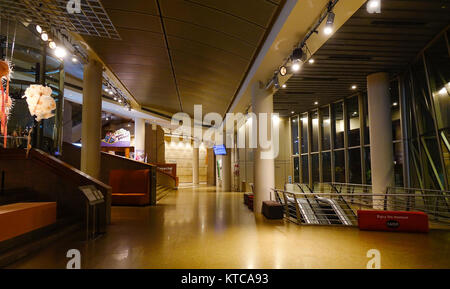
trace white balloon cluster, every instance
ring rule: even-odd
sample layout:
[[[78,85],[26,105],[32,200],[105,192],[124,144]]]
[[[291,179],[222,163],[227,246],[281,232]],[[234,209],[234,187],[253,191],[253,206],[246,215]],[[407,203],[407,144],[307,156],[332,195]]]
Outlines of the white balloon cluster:
[[[31,116],[36,116],[36,121],[40,121],[43,119],[49,119],[55,115],[51,112],[56,109],[56,105],[55,100],[51,96],[53,90],[49,87],[45,87],[41,85],[30,85],[26,90],[23,98],[27,98],[26,99]]]

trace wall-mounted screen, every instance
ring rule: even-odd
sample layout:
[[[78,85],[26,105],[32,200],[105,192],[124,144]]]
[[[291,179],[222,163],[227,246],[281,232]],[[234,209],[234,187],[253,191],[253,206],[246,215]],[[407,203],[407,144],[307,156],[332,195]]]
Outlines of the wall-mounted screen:
[[[226,154],[226,149],[224,145],[217,145],[213,146],[213,147],[215,155],[226,155],[227,153]]]

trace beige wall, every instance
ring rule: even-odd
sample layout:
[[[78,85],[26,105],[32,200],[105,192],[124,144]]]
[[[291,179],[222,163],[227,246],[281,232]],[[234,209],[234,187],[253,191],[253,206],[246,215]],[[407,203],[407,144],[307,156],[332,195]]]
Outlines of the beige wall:
[[[180,142],[177,138],[165,137],[165,157],[166,163],[177,163],[177,175],[179,178],[179,183],[192,183],[192,175],[193,171],[192,166],[192,158],[193,154],[192,149],[192,144],[189,142]],[[206,148],[202,145],[199,150],[199,180],[201,183],[207,181],[207,163]]]

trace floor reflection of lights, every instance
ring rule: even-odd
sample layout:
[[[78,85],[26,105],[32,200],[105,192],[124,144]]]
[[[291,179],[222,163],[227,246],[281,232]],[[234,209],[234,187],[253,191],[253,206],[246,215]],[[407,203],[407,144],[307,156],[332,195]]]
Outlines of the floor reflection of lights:
[[[381,252],[382,268],[450,268],[450,231],[433,231],[428,234],[410,234],[360,231],[356,228],[299,226],[282,220],[268,220],[260,215],[255,215],[243,205],[242,193],[216,192],[215,187],[198,186],[185,186],[163,199],[156,207],[112,207],[112,223],[106,235],[90,243],[86,243],[73,236],[65,238],[38,253],[11,266],[13,268],[66,268],[66,251],[73,248],[81,250],[82,268],[279,268],[365,268],[368,261],[366,254],[369,249],[377,249]]]

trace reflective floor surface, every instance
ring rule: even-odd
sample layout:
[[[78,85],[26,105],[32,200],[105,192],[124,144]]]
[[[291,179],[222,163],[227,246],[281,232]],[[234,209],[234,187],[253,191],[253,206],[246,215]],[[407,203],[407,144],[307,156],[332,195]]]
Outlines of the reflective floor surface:
[[[301,226],[282,220],[270,221],[260,215],[256,216],[243,205],[242,193],[216,192],[215,187],[200,186],[196,187],[185,186],[165,198],[155,207],[112,207],[112,223],[107,234],[90,243],[79,241],[79,236],[67,237],[47,248],[11,266],[11,268],[65,268],[68,260],[65,255],[69,249],[78,249],[81,253],[82,268],[365,268],[369,260],[366,255],[368,250],[377,249],[381,253],[381,268],[450,268],[450,231],[433,230],[428,234],[373,232],[360,231],[356,228],[313,226]]]

